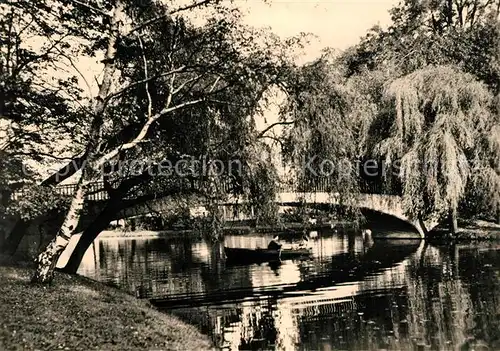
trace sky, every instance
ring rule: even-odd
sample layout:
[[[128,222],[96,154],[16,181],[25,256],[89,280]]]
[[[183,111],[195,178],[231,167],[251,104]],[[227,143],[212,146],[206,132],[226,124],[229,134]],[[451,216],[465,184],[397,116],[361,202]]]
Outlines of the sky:
[[[390,23],[389,9],[398,4],[400,0],[271,0],[268,4],[261,0],[240,1],[241,7],[246,13],[245,21],[250,25],[257,27],[270,27],[273,32],[283,37],[295,36],[303,32],[312,34],[316,36],[307,49],[304,61],[309,61],[318,56],[323,48],[328,47],[344,50],[358,42],[360,38],[374,25],[385,27]]]
[[[276,34],[284,38],[298,35],[302,33],[309,33],[314,36],[298,60],[298,64],[309,62],[318,57],[323,49],[330,48],[344,50],[359,42],[360,38],[365,35],[367,31],[375,25],[386,27],[390,24],[390,17],[389,10],[400,2],[397,0],[271,0],[267,2],[260,0],[235,0],[245,14],[244,21],[251,26],[260,27],[268,27]],[[277,121],[280,101],[277,101],[265,111],[264,118],[256,118],[257,130],[262,130],[267,126]],[[277,126],[275,131],[278,135],[282,130]]]

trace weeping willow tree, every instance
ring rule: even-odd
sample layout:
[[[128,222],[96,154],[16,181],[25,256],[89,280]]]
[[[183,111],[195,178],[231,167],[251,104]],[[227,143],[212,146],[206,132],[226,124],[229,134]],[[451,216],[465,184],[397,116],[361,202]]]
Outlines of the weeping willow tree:
[[[367,97],[359,93],[360,82],[346,79],[342,64],[336,59],[328,54],[309,65],[301,67],[293,74],[287,90],[288,100],[282,111],[282,118],[292,124],[286,133],[284,152],[285,158],[295,171],[298,189],[310,190],[318,189],[338,195],[339,202],[353,214],[355,200],[359,192],[359,172],[357,160],[364,151],[366,143],[362,140],[374,114],[374,107]]]
[[[376,145],[376,151],[386,159],[386,164],[398,163],[403,189],[403,206],[410,218],[426,220],[429,216],[448,214],[452,233],[457,231],[457,209],[469,182],[477,168],[485,166],[482,158],[485,154],[482,145],[495,122],[495,116],[491,110],[492,96],[485,86],[470,75],[450,66],[431,66],[395,80],[387,86],[385,93],[386,100],[392,108],[390,133]],[[492,178],[483,170],[484,177],[475,177],[477,182]],[[494,188],[489,188],[488,198],[496,197]]]

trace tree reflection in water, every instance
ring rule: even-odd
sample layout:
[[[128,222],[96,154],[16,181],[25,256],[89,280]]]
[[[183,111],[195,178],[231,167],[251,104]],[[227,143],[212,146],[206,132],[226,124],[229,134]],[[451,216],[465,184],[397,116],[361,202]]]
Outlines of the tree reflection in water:
[[[499,247],[485,244],[475,247],[462,246],[436,247],[417,242],[376,241],[366,245],[359,236],[349,238],[343,234],[323,233],[315,242],[313,260],[287,261],[275,266],[266,263],[259,265],[225,266],[221,244],[212,245],[202,240],[172,238],[148,240],[101,240],[96,247],[98,264],[94,264],[94,258],[80,268],[84,274],[115,284],[141,297],[154,298],[159,307],[169,309],[210,335],[219,347],[227,349],[304,349],[317,350],[340,349],[455,349],[461,346],[485,344],[491,349],[499,348],[500,312],[499,306],[500,270]],[[256,235],[227,237],[225,244],[242,247],[261,247],[270,237]]]

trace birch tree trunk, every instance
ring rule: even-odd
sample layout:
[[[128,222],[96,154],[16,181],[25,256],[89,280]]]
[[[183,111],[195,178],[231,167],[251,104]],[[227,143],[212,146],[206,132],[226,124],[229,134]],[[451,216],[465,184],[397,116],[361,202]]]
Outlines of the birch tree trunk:
[[[180,91],[186,83],[174,88],[175,72],[184,70],[183,66],[167,73],[171,76],[168,96],[164,107],[157,114],[152,114],[151,107],[151,99],[147,119],[140,131],[133,140],[123,144],[104,155],[99,155],[98,145],[101,139],[103,119],[103,114],[108,98],[112,96],[110,90],[115,67],[116,45],[121,34],[129,35],[143,27],[174,13],[162,14],[127,31],[125,29],[126,25],[121,25],[121,20],[124,15],[124,6],[121,0],[117,0],[111,17],[108,44],[104,62],[103,80],[99,88],[99,95],[94,99],[93,113],[88,143],[85,152],[86,157],[82,166],[79,183],[63,225],[59,231],[56,237],[38,257],[38,267],[32,281],[46,283],[51,281],[57,260],[62,252],[66,247],[77,226],[83,206],[86,189],[86,184],[93,180],[100,167],[124,151],[135,147],[143,141],[155,121],[168,113],[196,104],[201,103],[204,99],[195,99],[171,106],[173,95]],[[144,66],[146,80],[145,85],[149,97],[147,78],[148,80],[147,61],[144,57]],[[204,0],[196,4],[188,5],[177,10],[177,11],[203,5]],[[217,77],[209,90],[211,94],[221,78]]]
[[[32,279],[32,282],[39,283],[48,283],[52,281],[55,267],[60,256],[68,244],[74,231],[78,224],[81,212],[83,208],[85,194],[83,176],[82,174],[68,211],[64,221],[56,236],[48,245],[42,253],[40,253],[37,259],[38,266]]]
[[[98,156],[98,145],[101,135],[101,128],[103,120],[103,114],[106,105],[105,101],[110,92],[115,66],[116,45],[120,34],[120,17],[123,12],[123,5],[121,1],[117,1],[112,16],[110,27],[110,33],[105,57],[102,83],[100,86],[98,96],[95,98],[93,106],[93,113],[89,136],[85,154],[87,157],[84,161],[81,170],[79,181],[64,221],[56,236],[40,254],[37,259],[37,267],[34,275],[32,279],[32,283],[51,283],[55,267],[60,256],[68,244],[78,224],[83,209],[87,183],[91,181],[96,169],[95,163]]]

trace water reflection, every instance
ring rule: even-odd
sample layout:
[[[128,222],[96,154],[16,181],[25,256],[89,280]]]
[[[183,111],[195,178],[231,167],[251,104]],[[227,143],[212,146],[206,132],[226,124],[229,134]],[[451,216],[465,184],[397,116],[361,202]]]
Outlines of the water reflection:
[[[109,239],[97,241],[94,250],[90,249],[80,269],[81,273],[102,281],[111,282],[141,297],[154,298],[158,307],[169,309],[210,335],[218,347],[225,349],[329,350],[333,349],[374,350],[478,348],[482,343],[492,349],[499,348],[500,312],[499,302],[500,276],[499,246],[484,244],[476,246],[433,247],[418,241],[363,241],[362,235],[322,232],[313,244],[313,257],[309,260],[285,261],[275,267],[267,263],[258,265],[226,266],[222,246],[241,247],[263,247],[271,237],[266,235],[228,236],[224,243],[212,244],[200,239],[177,238],[146,240],[127,240]]]

